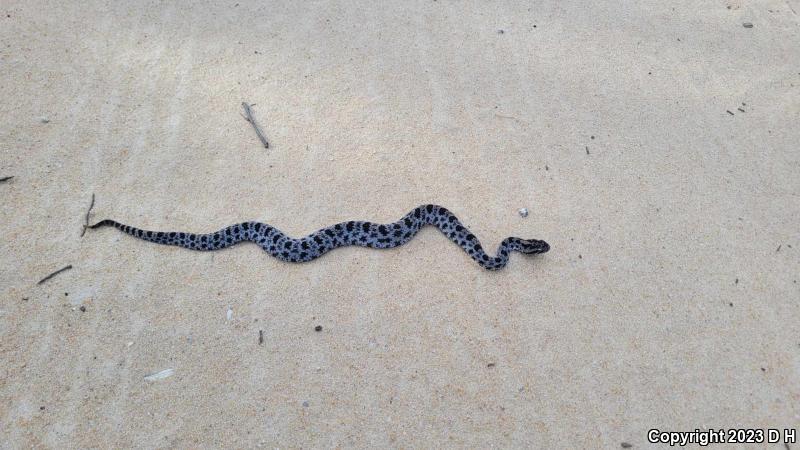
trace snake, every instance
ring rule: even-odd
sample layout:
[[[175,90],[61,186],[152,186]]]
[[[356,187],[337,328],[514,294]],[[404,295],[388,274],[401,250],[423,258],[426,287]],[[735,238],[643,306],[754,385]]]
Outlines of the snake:
[[[201,251],[214,251],[247,241],[255,242],[270,255],[282,261],[296,263],[311,261],[338,247],[357,246],[381,249],[395,248],[408,242],[426,225],[433,225],[452,241],[458,245],[479,265],[488,270],[497,270],[506,266],[511,251],[529,255],[541,254],[549,251],[550,245],[542,240],[508,237],[501,242],[494,257],[487,254],[474,234],[462,224],[454,214],[442,206],[427,204],[415,208],[396,222],[384,224],[365,221],[351,221],[339,223],[319,230],[302,238],[292,238],[273,226],[265,223],[251,221],[234,224],[215,232],[204,234],[152,231],[137,228],[107,219],[87,227],[93,229],[111,225],[127,234],[146,241]]]

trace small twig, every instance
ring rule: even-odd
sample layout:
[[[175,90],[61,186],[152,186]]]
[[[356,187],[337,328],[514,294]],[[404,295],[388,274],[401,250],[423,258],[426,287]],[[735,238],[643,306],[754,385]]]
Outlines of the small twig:
[[[6,176],[8,177],[4,177],[0,178],[0,183],[8,181],[14,178],[14,176]]]
[[[68,265],[50,274],[38,282],[37,285],[40,285],[45,282],[57,275],[67,270],[72,269],[72,265]]]
[[[267,140],[264,136],[258,125],[253,117],[251,108],[249,104],[243,101],[242,105],[246,114],[245,118],[253,127],[258,137],[264,146],[265,148],[269,149],[269,144]]]
[[[95,195],[96,194],[92,193],[91,202],[85,216],[85,222],[81,235],[81,237],[83,237],[87,228],[89,227],[89,219],[90,213],[93,208],[95,200]]]

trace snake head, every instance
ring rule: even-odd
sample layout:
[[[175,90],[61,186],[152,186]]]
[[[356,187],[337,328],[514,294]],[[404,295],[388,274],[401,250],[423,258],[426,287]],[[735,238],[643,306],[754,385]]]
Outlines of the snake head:
[[[519,249],[518,251],[524,254],[539,254],[548,252],[551,249],[548,243],[542,240],[533,240],[519,239],[518,242]]]

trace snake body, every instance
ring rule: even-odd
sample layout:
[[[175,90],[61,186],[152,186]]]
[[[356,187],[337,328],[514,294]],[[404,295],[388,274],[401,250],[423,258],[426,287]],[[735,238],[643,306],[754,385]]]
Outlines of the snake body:
[[[231,225],[218,231],[206,234],[197,234],[181,232],[162,232],[143,230],[111,220],[103,220],[89,227],[94,229],[105,226],[112,226],[128,234],[144,240],[161,244],[178,246],[194,250],[209,251],[221,249],[245,241],[255,242],[273,257],[286,262],[308,262],[336,248],[351,245],[383,249],[398,247],[412,239],[424,225],[433,225],[459,246],[484,268],[490,270],[502,269],[507,263],[510,252],[515,251],[525,254],[538,254],[548,252],[549,246],[545,241],[510,237],[502,241],[494,257],[487,254],[476,237],[459,221],[457,217],[444,207],[429,204],[419,206],[394,223],[383,224],[361,221],[342,222],[319,230],[305,237],[297,239],[288,236],[273,226],[258,222],[247,222]]]

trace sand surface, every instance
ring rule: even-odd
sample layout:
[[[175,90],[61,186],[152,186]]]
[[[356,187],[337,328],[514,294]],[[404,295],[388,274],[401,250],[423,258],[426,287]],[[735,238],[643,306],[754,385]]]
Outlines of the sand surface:
[[[0,185],[0,445],[6,448],[317,447],[481,447],[592,448],[647,447],[647,429],[798,427],[800,410],[800,1],[503,2],[291,2],[56,2],[8,0],[0,10],[0,176],[15,176]],[[391,251],[343,248],[309,264],[291,265],[272,259],[253,244],[205,254],[138,241],[109,228],[80,235],[91,194],[96,194],[92,221],[107,218],[154,230],[211,231],[241,220],[263,220],[297,236],[343,220],[394,221],[421,202],[446,205],[491,249],[508,235],[546,239],[553,249],[539,258],[514,255],[506,270],[488,273],[434,229],[425,229],[408,245]],[[242,101],[250,102],[272,145],[266,151],[240,113]],[[40,278],[70,263],[74,267],[39,285]]]

